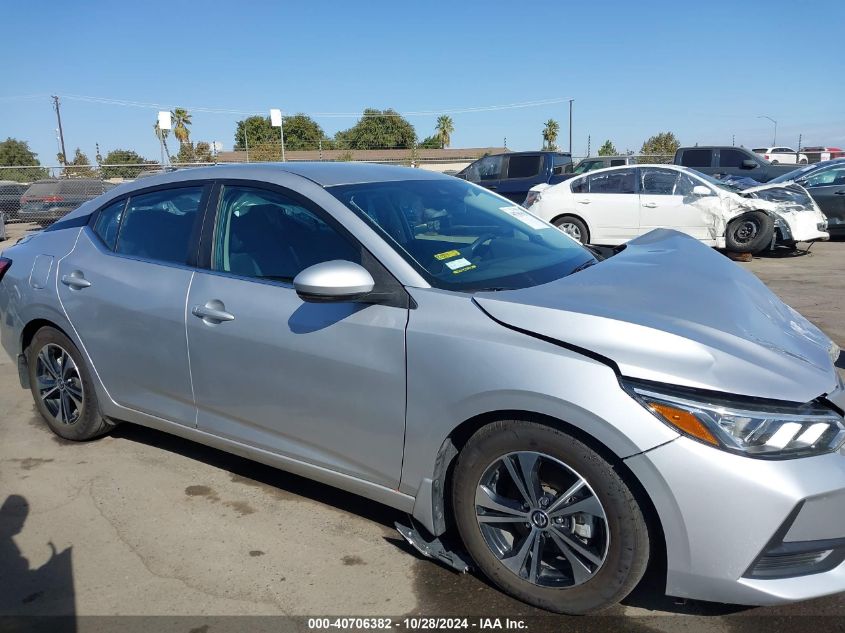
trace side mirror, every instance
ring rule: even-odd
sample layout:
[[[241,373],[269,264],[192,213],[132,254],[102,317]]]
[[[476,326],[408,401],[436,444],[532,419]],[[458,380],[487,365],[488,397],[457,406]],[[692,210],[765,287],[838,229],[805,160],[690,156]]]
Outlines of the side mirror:
[[[361,266],[352,262],[341,260],[333,260],[311,266],[302,271],[294,278],[293,283],[295,289],[300,298],[309,302],[354,301],[373,291],[375,283],[369,272]]]
[[[741,168],[744,169],[753,169],[757,167],[759,165],[753,160],[750,159],[746,159],[742,161]]]
[[[713,194],[710,188],[704,185],[695,185],[692,190],[692,195],[697,196],[708,196]]]

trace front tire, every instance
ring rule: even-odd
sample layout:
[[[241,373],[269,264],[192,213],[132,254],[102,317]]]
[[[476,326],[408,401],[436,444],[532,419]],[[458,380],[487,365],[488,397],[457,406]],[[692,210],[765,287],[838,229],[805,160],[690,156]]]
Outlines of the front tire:
[[[726,234],[726,247],[730,250],[736,252],[757,254],[765,250],[771,244],[774,227],[774,221],[769,215],[762,211],[752,211],[743,214],[734,219],[727,225]]]
[[[651,549],[644,515],[630,490],[608,462],[585,444],[556,428],[520,420],[506,420],[487,425],[474,434],[460,453],[454,473],[452,501],[455,520],[464,544],[480,570],[502,590],[534,606],[560,613],[583,614],[600,611],[624,599],[643,577]]]
[[[563,215],[553,221],[554,225],[569,236],[582,244],[589,244],[589,231],[585,223],[579,218],[569,215]]]
[[[112,426],[100,414],[96,395],[88,369],[78,349],[64,334],[52,327],[44,327],[37,331],[28,349],[27,359],[31,389],[36,406],[52,431],[58,436],[68,440],[83,441],[92,439],[107,432]]]

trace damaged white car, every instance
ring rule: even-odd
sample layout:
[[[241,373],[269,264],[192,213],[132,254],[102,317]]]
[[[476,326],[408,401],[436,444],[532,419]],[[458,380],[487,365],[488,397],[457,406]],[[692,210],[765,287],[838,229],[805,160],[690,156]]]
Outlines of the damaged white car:
[[[603,245],[617,245],[657,228],[671,228],[688,234],[711,246],[738,252],[758,253],[779,244],[793,247],[798,242],[828,240],[827,219],[805,189],[795,183],[762,185],[741,191],[694,170],[674,165],[638,165],[603,169],[554,185],[540,184],[531,189],[524,204],[534,214],[554,224],[579,242]]]

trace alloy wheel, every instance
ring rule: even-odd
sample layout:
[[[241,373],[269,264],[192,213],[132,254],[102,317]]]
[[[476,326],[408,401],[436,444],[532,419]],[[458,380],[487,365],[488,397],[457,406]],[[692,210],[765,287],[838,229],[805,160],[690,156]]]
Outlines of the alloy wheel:
[[[605,510],[593,490],[580,474],[556,458],[538,452],[514,452],[499,458],[486,469],[477,486],[475,500],[476,519],[483,537],[490,550],[505,567],[524,580],[543,587],[562,588],[583,584],[596,574],[604,563],[610,545],[610,535]]]
[[[579,227],[572,223],[567,222],[560,224],[558,228],[575,240],[581,243],[581,232]]]
[[[84,405],[84,388],[78,367],[68,352],[59,345],[51,343],[44,346],[38,353],[36,361],[36,375],[38,394],[49,414],[57,421],[66,425],[72,425],[77,423],[81,417]]]

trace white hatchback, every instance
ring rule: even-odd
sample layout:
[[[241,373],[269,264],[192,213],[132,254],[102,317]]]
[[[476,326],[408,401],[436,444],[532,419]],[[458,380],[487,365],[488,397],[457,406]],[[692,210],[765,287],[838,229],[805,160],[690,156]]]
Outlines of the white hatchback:
[[[530,190],[524,206],[534,214],[554,224],[579,242],[606,245],[618,245],[656,228],[672,228],[692,236],[709,245],[736,251],[757,253],[777,243],[790,244],[828,239],[826,218],[804,188],[793,183],[760,186],[741,191],[694,170],[674,165],[639,165],[603,169],[554,185],[539,184]]]
[[[776,147],[755,148],[751,151],[773,164],[808,164],[808,158],[806,154],[799,153],[794,149],[787,147],[780,146]]]

